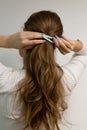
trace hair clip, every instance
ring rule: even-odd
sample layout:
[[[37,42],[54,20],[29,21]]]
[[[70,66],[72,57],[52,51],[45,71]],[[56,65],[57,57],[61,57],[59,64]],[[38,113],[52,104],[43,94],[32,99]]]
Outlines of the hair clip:
[[[42,37],[47,41],[51,43],[54,43],[53,39],[54,38],[50,36],[45,34],[46,33],[42,33]]]

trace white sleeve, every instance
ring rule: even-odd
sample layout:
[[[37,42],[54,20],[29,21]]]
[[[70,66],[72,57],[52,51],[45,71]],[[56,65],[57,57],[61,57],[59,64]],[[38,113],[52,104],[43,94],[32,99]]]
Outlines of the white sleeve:
[[[6,85],[9,81],[9,76],[11,72],[12,69],[8,67],[7,67],[1,63],[0,64],[0,93],[3,88],[4,90],[5,83]]]
[[[16,69],[4,66],[1,62],[0,64],[0,94],[3,93],[13,91],[15,89],[18,82],[25,77],[25,70],[20,69]]]
[[[7,68],[8,67],[4,66],[1,62],[0,65],[0,77],[1,75]]]
[[[64,74],[62,80],[62,81],[65,85],[65,89],[67,89],[67,91],[71,92],[71,90],[75,87],[79,80],[87,65],[87,46],[85,45],[83,45],[83,47],[79,52],[75,52],[68,64],[67,64],[63,66],[62,65],[63,72],[64,70]]]

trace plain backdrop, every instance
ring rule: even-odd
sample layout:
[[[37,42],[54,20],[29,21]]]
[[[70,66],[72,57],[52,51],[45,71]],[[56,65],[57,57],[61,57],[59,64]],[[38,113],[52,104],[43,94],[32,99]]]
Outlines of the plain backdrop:
[[[87,37],[87,13],[86,15],[87,9],[87,0],[0,0],[0,34],[9,35],[11,34],[22,30],[24,22],[25,22],[30,15],[31,14],[34,12],[42,10],[49,10],[57,12],[61,18],[64,28],[64,35],[72,39],[79,39],[83,41],[86,45]],[[72,93],[69,102],[69,106],[67,112],[66,121],[67,119],[69,123],[72,123],[72,125],[68,127],[65,126],[61,129],[64,130],[87,130],[87,79],[87,68],[81,77],[78,84]],[[0,48],[0,61],[7,66],[17,68],[22,67],[22,60],[20,56],[19,55],[18,50],[12,49],[6,49]],[[56,60],[60,65],[65,64],[66,64],[71,57],[72,55],[72,53],[68,55],[64,56],[59,53],[57,49],[55,53],[55,58]]]

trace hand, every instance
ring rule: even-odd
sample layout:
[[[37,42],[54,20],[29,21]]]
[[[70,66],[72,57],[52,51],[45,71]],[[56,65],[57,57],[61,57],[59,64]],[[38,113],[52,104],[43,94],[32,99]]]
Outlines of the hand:
[[[56,38],[54,38],[54,41],[56,46],[63,55],[64,53],[64,55],[71,52],[72,51],[76,52],[81,50],[83,46],[82,42],[77,40],[71,40],[65,37],[60,38],[56,36]]]
[[[23,31],[24,32],[19,32],[12,35],[8,36],[7,40],[7,44],[9,48],[21,49],[24,48],[22,49],[26,49],[30,48],[30,46],[38,44],[44,43],[44,40],[40,39],[42,38],[42,34],[37,32],[33,32]]]

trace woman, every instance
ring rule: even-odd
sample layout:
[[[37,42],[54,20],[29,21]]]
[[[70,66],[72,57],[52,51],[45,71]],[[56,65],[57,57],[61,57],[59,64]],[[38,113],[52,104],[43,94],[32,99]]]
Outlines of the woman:
[[[30,35],[23,36],[22,34],[23,42],[19,43],[20,39],[18,35],[19,34],[15,34],[5,38],[4,40],[3,36],[0,41],[0,47],[13,48],[20,49],[20,53],[23,58],[24,64],[23,69],[19,69],[15,70],[11,68],[6,67],[0,63],[0,121],[1,119],[0,125],[1,129],[4,130],[8,129],[9,130],[56,130],[54,129],[60,130],[59,123],[61,120],[62,115],[63,111],[67,108],[67,104],[65,101],[65,96],[69,94],[76,85],[87,63],[87,49],[83,43],[79,41],[73,41],[68,39],[64,37],[61,37],[63,33],[63,27],[61,21],[59,17],[56,13],[48,11],[41,11],[31,15],[24,25],[24,31],[29,31]],[[71,52],[69,51],[74,51],[75,53],[72,58],[70,62],[66,65],[61,67],[57,65],[54,58],[54,54],[55,46],[58,48],[61,53],[66,54]],[[40,33],[45,33],[53,37],[54,44],[47,42],[49,41],[43,40],[43,35]]]

